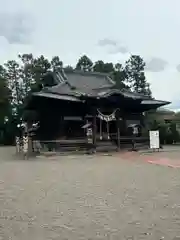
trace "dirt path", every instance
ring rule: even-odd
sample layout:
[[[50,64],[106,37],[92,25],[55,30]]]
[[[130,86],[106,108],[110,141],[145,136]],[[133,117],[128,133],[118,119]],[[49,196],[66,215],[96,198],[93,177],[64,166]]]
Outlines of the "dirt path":
[[[132,161],[118,157],[104,156],[89,157],[85,156],[67,157],[58,157],[54,160],[40,159],[32,159],[27,161],[19,160],[13,160],[12,155],[14,149],[10,148],[0,148],[0,239],[26,240],[63,239],[75,240],[84,239],[111,239],[116,240],[123,239],[165,239],[170,240],[180,236],[180,169],[175,169],[147,163],[138,159]]]

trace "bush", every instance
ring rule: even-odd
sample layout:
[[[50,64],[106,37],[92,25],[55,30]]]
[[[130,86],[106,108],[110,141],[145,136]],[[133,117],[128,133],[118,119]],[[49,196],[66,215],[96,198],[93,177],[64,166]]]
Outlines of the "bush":
[[[157,122],[156,120],[152,123],[151,130],[159,130],[160,143],[163,144],[172,144],[178,142],[180,140],[180,136],[179,133],[176,128],[176,124],[174,123],[167,124],[162,122]]]

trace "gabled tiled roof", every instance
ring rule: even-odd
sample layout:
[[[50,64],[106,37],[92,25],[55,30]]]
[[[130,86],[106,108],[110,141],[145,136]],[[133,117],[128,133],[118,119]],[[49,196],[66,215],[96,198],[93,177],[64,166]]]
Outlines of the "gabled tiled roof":
[[[115,82],[110,78],[108,74],[99,73],[93,72],[88,72],[72,70],[73,71],[68,70],[70,71],[64,71],[66,78],[69,84],[77,89],[82,92],[89,93],[94,89],[96,89],[104,87],[108,87],[110,88],[114,86],[115,84]]]
[[[70,100],[72,96],[73,101],[78,100],[76,101],[82,100],[82,96],[85,99],[89,97],[94,98],[107,98],[113,95],[120,95],[125,98],[129,98],[141,101],[142,105],[147,105],[147,107],[151,105],[163,106],[164,105],[169,104],[169,102],[162,101],[158,101],[148,96],[145,96],[141,94],[135,93],[125,90],[115,89],[115,83],[107,74],[92,72],[88,72],[72,70],[64,71],[60,69],[55,72],[49,72],[48,75],[51,79],[54,79],[54,86],[44,88],[41,92],[34,94],[37,96],[54,98],[59,99],[65,99],[65,97]]]
[[[78,95],[85,95],[93,97],[107,97],[113,94],[120,94],[124,96],[124,97],[128,97],[136,99],[149,99],[149,97],[145,96],[135,93],[133,93],[129,91],[117,89],[115,87],[115,82],[110,78],[108,74],[93,72],[88,72],[72,70],[64,71],[61,69],[57,70],[59,71],[48,73],[48,77],[54,78],[54,86],[49,87],[44,90],[48,92],[56,94],[64,94],[75,95],[79,93]]]
[[[110,89],[115,85],[115,83],[107,74],[92,72],[88,72],[72,70],[68,70],[64,71],[60,69],[53,72],[48,72],[48,74],[43,78],[45,88],[43,91],[59,94],[68,94],[73,95],[78,92],[78,93],[82,93],[82,95],[88,95],[95,96],[97,92],[102,90],[103,89],[109,90]],[[54,86],[50,85],[48,88],[47,86],[47,82],[51,82],[50,83],[54,82]],[[49,79],[50,81],[47,80]]]

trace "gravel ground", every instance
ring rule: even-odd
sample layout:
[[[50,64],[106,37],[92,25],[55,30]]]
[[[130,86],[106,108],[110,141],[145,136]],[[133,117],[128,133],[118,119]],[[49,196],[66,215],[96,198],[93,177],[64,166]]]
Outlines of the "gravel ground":
[[[90,239],[109,239],[113,240],[128,239],[151,239],[155,240],[166,239],[180,239],[180,170],[148,163],[138,159],[131,161],[118,156],[82,156],[56,157],[52,159],[43,158],[24,160],[13,159],[12,155],[15,149],[9,148],[0,148],[0,239],[26,240],[63,239],[73,240]]]

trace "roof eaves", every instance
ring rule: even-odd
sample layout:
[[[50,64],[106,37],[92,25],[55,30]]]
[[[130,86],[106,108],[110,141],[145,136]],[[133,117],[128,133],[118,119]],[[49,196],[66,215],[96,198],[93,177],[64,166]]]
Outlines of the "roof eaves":
[[[142,100],[141,104],[145,104],[143,105],[148,104],[146,105],[154,104],[161,105],[162,106],[170,104],[172,102],[159,100],[154,99],[150,99],[148,100]]]
[[[101,97],[108,97],[113,95],[114,94],[118,94],[128,98],[137,99],[142,99],[142,97],[137,95],[131,94],[133,93],[124,92],[118,89],[109,89],[109,91],[99,92],[97,95]]]
[[[129,90],[125,89],[120,90],[125,94],[134,96],[141,99],[146,100],[152,100],[153,98],[147,95],[145,95],[141,93],[133,92]]]
[[[35,96],[40,97],[50,98],[62,100],[66,100],[80,102],[82,101],[76,96],[64,94],[58,94],[46,92],[36,92],[31,95]]]

